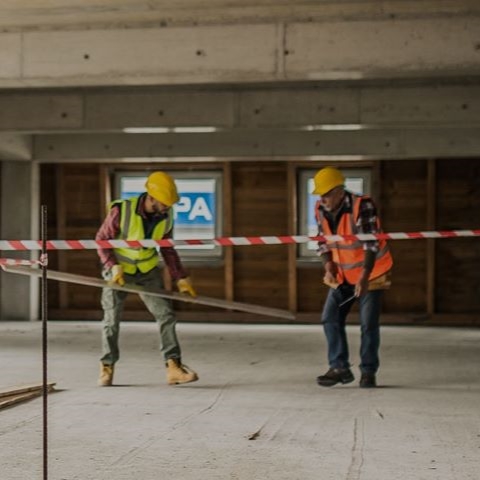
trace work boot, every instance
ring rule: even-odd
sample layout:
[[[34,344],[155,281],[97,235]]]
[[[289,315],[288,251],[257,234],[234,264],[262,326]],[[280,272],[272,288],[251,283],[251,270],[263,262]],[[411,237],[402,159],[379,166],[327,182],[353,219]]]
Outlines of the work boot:
[[[101,363],[100,366],[100,375],[98,381],[98,385],[101,386],[111,386],[113,382],[114,366],[112,365],[106,365]]]
[[[323,375],[317,377],[317,384],[321,386],[328,387],[336,385],[338,383],[346,384],[351,382],[354,380],[354,376],[349,368],[331,368]]]
[[[376,386],[376,378],[375,374],[371,373],[362,373],[361,378],[359,384],[360,388],[375,388]]]
[[[198,376],[196,372],[195,372],[185,365],[181,363],[181,360],[176,358],[167,359],[166,367],[167,365],[167,381],[169,385],[186,383],[193,382],[198,380]]]

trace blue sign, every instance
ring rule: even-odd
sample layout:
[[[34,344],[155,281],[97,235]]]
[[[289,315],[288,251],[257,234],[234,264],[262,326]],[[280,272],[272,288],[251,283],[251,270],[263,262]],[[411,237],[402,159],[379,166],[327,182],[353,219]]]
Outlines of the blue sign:
[[[179,239],[197,238],[202,239],[214,238],[216,230],[216,181],[212,178],[179,178],[175,180],[180,200],[173,206],[175,223],[174,232],[174,238]],[[146,177],[133,176],[123,175],[120,183],[121,187],[120,198],[125,199],[137,196],[145,192],[145,185]]]
[[[192,192],[184,193],[180,192],[180,201],[174,206],[175,216],[175,226],[179,227],[191,225],[200,226],[214,226],[216,217],[215,206],[215,196],[213,193],[199,192]]]

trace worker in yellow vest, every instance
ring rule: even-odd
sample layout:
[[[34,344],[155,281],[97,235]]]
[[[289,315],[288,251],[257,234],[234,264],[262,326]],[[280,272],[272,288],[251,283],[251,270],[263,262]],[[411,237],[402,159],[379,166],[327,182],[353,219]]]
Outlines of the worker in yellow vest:
[[[360,387],[369,388],[376,386],[376,374],[379,367],[379,356],[380,334],[379,320],[383,290],[389,286],[389,273],[393,264],[392,258],[385,240],[360,241],[353,239],[331,242],[319,241],[318,253],[325,269],[324,282],[330,287],[322,314],[322,321],[327,341],[329,369],[325,374],[317,377],[317,383],[321,386],[329,387],[339,383],[345,384],[354,381],[354,375],[350,369],[349,354],[346,332],[346,318],[354,302],[358,301],[361,328],[360,365],[361,374]],[[339,170],[333,167],[325,167],[317,172],[314,178],[314,194],[320,195],[320,199],[317,203],[315,209],[319,235],[339,235],[374,234],[382,232],[375,204],[370,197],[357,195],[345,189],[345,178]]]
[[[112,202],[108,213],[96,235],[96,240],[110,240],[114,239],[135,240],[151,239],[156,240],[173,238],[173,205],[179,201],[176,185],[171,176],[164,172],[157,171],[150,174],[145,184],[146,192],[137,197]],[[161,271],[158,265],[159,257],[157,248],[133,248],[99,249],[98,253],[103,267],[102,274],[106,281],[121,285],[130,284],[159,289],[163,288],[163,281]],[[158,323],[160,335],[160,347],[166,363],[168,384],[182,384],[198,380],[198,375],[182,363],[180,347],[176,333],[176,318],[169,301],[158,297],[140,294],[141,299]],[[102,386],[111,386],[113,382],[114,369],[120,355],[118,342],[119,338],[120,319],[127,292],[104,287],[101,302],[103,310],[102,351],[98,384]],[[160,253],[168,269],[180,292],[196,296],[191,280],[183,266],[174,247],[160,247]]]

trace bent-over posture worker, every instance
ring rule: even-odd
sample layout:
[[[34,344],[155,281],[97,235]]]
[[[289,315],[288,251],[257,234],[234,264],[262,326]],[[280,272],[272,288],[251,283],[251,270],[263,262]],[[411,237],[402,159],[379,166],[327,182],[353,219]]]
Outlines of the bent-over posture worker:
[[[152,239],[156,240],[172,238],[173,228],[173,206],[179,199],[174,180],[164,172],[157,171],[149,175],[145,185],[146,192],[137,197],[112,202],[108,213],[96,236],[96,240],[109,240],[113,239],[136,240]],[[158,253],[156,248],[118,248],[114,249],[99,249],[98,253],[103,267],[102,276],[110,283],[139,285],[144,287],[163,288],[163,281],[161,271],[158,265]],[[160,335],[160,348],[166,363],[168,384],[181,384],[198,380],[197,374],[182,363],[180,347],[176,333],[176,318],[169,301],[155,296],[140,294],[141,299],[158,323]],[[120,319],[127,292],[104,287],[101,300],[103,310],[102,351],[99,382],[99,386],[109,386],[113,384],[114,367],[119,358],[119,341]],[[174,247],[161,247],[160,252],[167,267],[180,292],[196,296],[195,291]]]
[[[349,354],[346,331],[346,318],[354,302],[358,300],[361,330],[360,363],[361,376],[360,388],[376,387],[376,375],[379,365],[380,328],[379,321],[383,289],[388,287],[387,273],[391,270],[393,263],[386,241],[375,241],[343,240],[332,243],[320,242],[318,251],[325,270],[324,282],[330,286],[323,310],[322,321],[327,342],[329,369],[325,374],[317,377],[317,384],[327,387],[340,383],[345,384],[354,381],[354,375],[350,369]],[[344,176],[337,168],[326,167],[317,172],[314,178],[314,194],[320,195],[320,199],[315,208],[319,235],[349,235],[379,233],[381,229],[376,207],[371,198],[364,195],[360,196],[346,190]]]

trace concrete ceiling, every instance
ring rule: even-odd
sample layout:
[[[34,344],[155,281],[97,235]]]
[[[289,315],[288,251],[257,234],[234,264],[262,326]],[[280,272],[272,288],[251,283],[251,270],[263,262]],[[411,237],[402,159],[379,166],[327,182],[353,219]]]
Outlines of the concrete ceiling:
[[[267,158],[407,158],[427,156],[480,156],[480,3],[476,0],[346,0],[284,1],[186,0],[166,1],[86,0],[18,1],[7,0],[0,3],[0,158],[48,161],[108,161],[168,158],[256,157]],[[124,130],[156,128],[156,132],[133,134]],[[185,132],[184,127],[210,127],[209,131]]]

